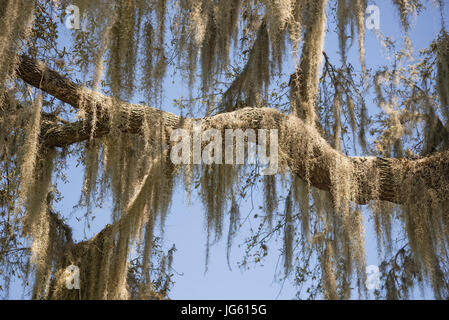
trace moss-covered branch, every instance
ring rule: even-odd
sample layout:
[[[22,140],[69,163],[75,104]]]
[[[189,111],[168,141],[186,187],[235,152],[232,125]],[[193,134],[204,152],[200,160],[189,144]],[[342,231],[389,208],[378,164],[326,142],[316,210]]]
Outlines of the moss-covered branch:
[[[336,166],[344,167],[351,176],[355,201],[364,204],[371,200],[381,200],[403,204],[407,197],[405,181],[421,183],[423,188],[434,190],[438,195],[449,187],[449,154],[444,153],[417,160],[395,159],[383,159],[372,157],[348,157],[333,149],[318,133],[314,127],[306,124],[295,115],[286,115],[276,110],[267,108],[246,108],[203,119],[203,129],[213,128],[222,129],[278,129],[280,138],[279,149],[281,162],[292,172],[304,179],[309,179],[311,185],[320,189],[331,191],[333,175]],[[115,101],[111,98],[81,87],[58,73],[48,68],[44,64],[22,56],[18,72],[19,77],[29,84],[38,88],[78,109],[83,100],[84,110],[89,114],[96,108],[99,115],[95,127],[95,136],[105,135],[111,130],[107,106],[113,105],[120,119],[113,122],[119,125],[121,131],[140,134],[144,119],[148,119],[150,126],[162,124],[166,137],[176,128],[190,128],[192,119],[185,119],[172,113],[162,111],[151,107]],[[62,147],[89,139],[92,132],[92,121],[86,120],[62,125],[55,124],[44,127],[41,135],[42,143],[48,147]]]

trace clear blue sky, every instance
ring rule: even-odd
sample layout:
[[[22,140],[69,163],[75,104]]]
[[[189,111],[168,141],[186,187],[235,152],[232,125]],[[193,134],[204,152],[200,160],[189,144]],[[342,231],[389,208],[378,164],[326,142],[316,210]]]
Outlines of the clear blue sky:
[[[187,206],[186,195],[182,188],[178,188],[174,197],[172,206],[166,222],[164,239],[166,250],[174,243],[178,249],[174,257],[174,269],[183,275],[174,275],[175,285],[169,296],[174,299],[290,299],[295,297],[296,291],[290,283],[286,282],[281,291],[281,284],[273,281],[277,264],[281,264],[278,253],[282,243],[276,248],[270,247],[270,254],[264,262],[264,266],[257,266],[249,271],[241,272],[235,264],[243,258],[243,252],[236,246],[243,243],[245,234],[235,237],[231,258],[232,272],[228,268],[226,260],[226,237],[219,243],[212,247],[208,270],[205,275],[205,252],[206,234],[204,226],[204,209],[194,192],[191,202],[191,206]],[[83,175],[82,168],[75,168],[75,161],[70,161],[70,166],[67,173],[69,184],[59,184],[64,200],[56,206],[62,215],[69,218],[69,224],[73,226],[75,239],[83,239],[84,223],[76,221],[75,217],[81,217],[83,213],[72,209],[79,199]],[[428,3],[430,8],[417,18],[416,23],[410,34],[415,50],[428,46],[440,30],[439,10]],[[381,1],[369,1],[370,4],[376,4],[380,9],[380,31],[386,35],[401,41],[400,21],[396,10],[391,7],[391,0]],[[386,63],[378,40],[372,31],[367,30],[366,41],[366,62],[368,66],[375,66]],[[187,96],[186,88],[178,83],[172,85],[170,77],[165,82],[165,99],[162,104],[166,110],[171,110],[172,100],[182,95]],[[367,265],[378,263],[375,239],[371,224],[366,228]],[[331,30],[326,37],[326,52],[334,64],[339,64],[337,35]],[[94,225],[87,235],[90,236],[102,229],[105,224],[110,222],[110,207],[106,207],[97,211]],[[354,46],[349,52],[349,58],[358,69],[358,49],[356,40]],[[21,298],[21,289],[15,285],[11,291],[11,298]],[[247,202],[240,209],[242,216],[246,216],[251,207]],[[254,199],[256,206],[261,205],[263,200],[260,194],[256,194]],[[370,105],[371,111],[377,112],[377,106]],[[449,17],[448,9],[445,16]]]

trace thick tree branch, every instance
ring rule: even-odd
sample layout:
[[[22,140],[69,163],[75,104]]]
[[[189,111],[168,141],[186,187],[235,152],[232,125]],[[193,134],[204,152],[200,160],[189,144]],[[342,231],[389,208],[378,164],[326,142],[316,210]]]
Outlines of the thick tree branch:
[[[64,77],[57,72],[48,68],[46,64],[40,61],[36,61],[25,55],[20,55],[20,62],[17,71],[17,76],[29,84],[46,92],[60,100],[69,104],[76,108],[78,108],[81,96],[80,95],[80,91],[81,87],[76,84],[72,81]]]
[[[296,116],[283,114],[276,110],[265,108],[246,108],[202,119],[203,129],[214,128],[221,129],[278,129],[280,138],[279,152],[289,169],[303,179],[308,178],[313,186],[323,190],[331,190],[333,185],[333,174],[338,166],[344,167],[350,176],[356,191],[355,201],[362,204],[370,200],[382,200],[400,204],[407,201],[407,187],[404,183],[419,182],[423,188],[431,189],[436,194],[447,192],[449,185],[449,153],[442,153],[418,160],[394,159],[383,159],[372,157],[348,157],[331,148],[314,128],[306,124]],[[22,56],[18,74],[24,81],[77,108],[81,100],[84,99],[84,109],[89,113],[96,108],[102,116],[98,118],[95,130],[96,137],[106,134],[111,130],[107,112],[101,112],[105,107],[112,104],[119,109],[115,112],[122,118],[120,130],[140,134],[145,117],[151,126],[161,125],[167,138],[174,128],[187,128],[193,119],[184,119],[174,114],[150,107],[119,102],[100,94],[81,87],[48,68],[43,64]],[[43,144],[49,147],[62,147],[89,139],[91,132],[91,121],[86,120],[63,125],[52,124],[42,131]],[[440,199],[445,198],[443,193]],[[376,186],[375,181],[380,181]]]

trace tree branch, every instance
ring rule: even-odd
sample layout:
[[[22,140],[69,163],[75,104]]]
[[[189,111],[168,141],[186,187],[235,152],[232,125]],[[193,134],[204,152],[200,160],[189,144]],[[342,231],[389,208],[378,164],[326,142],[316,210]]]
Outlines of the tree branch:
[[[333,149],[320,135],[315,128],[306,124],[296,116],[283,114],[276,110],[267,108],[245,108],[202,119],[203,129],[215,128],[221,130],[228,129],[278,129],[280,139],[279,152],[289,169],[303,179],[308,178],[312,186],[331,191],[333,184],[333,173],[341,165],[351,176],[351,183],[356,191],[355,201],[363,205],[370,200],[382,200],[400,204],[408,201],[407,186],[404,181],[421,183],[423,188],[431,189],[436,195],[441,194],[441,199],[445,198],[444,192],[449,191],[449,153],[445,152],[417,160],[395,159],[384,159],[372,157],[348,157]],[[19,77],[26,82],[69,104],[77,109],[82,98],[86,104],[84,109],[89,113],[96,108],[102,116],[98,118],[95,131],[97,137],[106,134],[110,131],[110,123],[107,112],[101,112],[107,105],[114,104],[120,119],[120,130],[136,134],[140,133],[145,117],[149,122],[149,126],[158,126],[162,123],[162,129],[168,139],[172,130],[178,128],[188,128],[193,119],[185,119],[174,114],[150,107],[120,102],[80,86],[49,69],[44,64],[22,56],[18,72]],[[62,125],[54,124],[46,127],[42,133],[43,144],[48,147],[62,147],[89,139],[91,132],[91,121],[86,120]],[[374,185],[374,181],[379,181],[378,186]]]

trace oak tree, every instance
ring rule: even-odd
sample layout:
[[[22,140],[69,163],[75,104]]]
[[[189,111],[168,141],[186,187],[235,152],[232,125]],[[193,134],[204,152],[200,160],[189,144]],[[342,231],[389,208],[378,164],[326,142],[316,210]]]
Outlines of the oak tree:
[[[239,204],[257,184],[263,192],[262,215],[256,218],[260,226],[248,240],[249,255],[256,250],[256,261],[265,254],[268,239],[278,233],[283,239],[284,272],[300,283],[315,279],[310,297],[350,298],[355,284],[361,297],[366,295],[366,266],[364,236],[364,211],[374,222],[380,252],[384,253],[382,294],[389,298],[406,298],[416,283],[430,286],[436,298],[448,298],[449,192],[449,38],[441,15],[441,30],[429,47],[413,54],[409,35],[411,17],[427,6],[437,6],[443,12],[444,1],[392,0],[402,24],[404,48],[378,32],[392,59],[385,67],[366,68],[364,44],[367,0],[150,0],[0,0],[0,253],[2,288],[6,291],[13,276],[31,279],[34,299],[110,299],[165,298],[170,285],[169,269],[174,253],[161,254],[154,228],[163,226],[175,188],[185,187],[187,194],[196,189],[204,206],[209,244],[223,235],[225,219],[229,219],[228,245],[239,230]],[[261,175],[261,165],[193,164],[176,165],[170,160],[171,132],[181,128],[191,133],[195,122],[201,119],[202,129],[277,129],[279,134],[279,175]],[[94,207],[112,200],[112,223],[90,239],[75,242],[63,213],[56,212],[53,205],[61,196],[54,179],[71,178],[65,167],[75,157],[84,168],[84,181],[79,206],[88,221]],[[165,82],[170,73],[190,90],[188,97],[175,100],[175,113],[168,112],[163,98]],[[325,35],[334,29],[338,33],[340,62],[324,53]],[[67,266],[77,265],[81,273],[81,290],[66,289]],[[356,37],[360,61],[349,61],[348,51]],[[367,105],[373,97],[380,110],[370,115]],[[396,248],[397,238],[392,229],[396,224],[400,230],[401,248]],[[283,70],[293,58],[297,60],[292,70]]]

